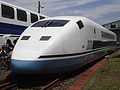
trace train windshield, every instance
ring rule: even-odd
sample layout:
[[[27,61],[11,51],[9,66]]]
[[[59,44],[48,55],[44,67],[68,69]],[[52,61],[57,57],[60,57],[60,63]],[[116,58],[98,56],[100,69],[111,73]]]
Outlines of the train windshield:
[[[61,27],[68,23],[70,21],[68,20],[43,20],[45,21],[40,21],[32,25],[31,27]]]

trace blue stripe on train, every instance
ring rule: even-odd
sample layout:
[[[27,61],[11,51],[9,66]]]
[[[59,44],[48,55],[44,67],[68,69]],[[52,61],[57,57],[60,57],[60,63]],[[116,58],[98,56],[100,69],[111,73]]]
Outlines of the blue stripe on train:
[[[15,34],[20,35],[27,27],[28,26],[23,26],[11,24],[3,23],[0,22],[0,34]]]
[[[96,57],[103,55],[104,55],[108,52],[105,50],[97,52],[94,53],[91,53],[87,55],[79,56],[78,57],[66,58],[67,59],[63,58],[54,60],[20,60],[12,59],[10,65],[12,71],[14,72],[23,73],[27,73],[25,74],[29,73],[33,74],[34,73],[58,73],[65,72],[73,70],[80,68],[82,64],[87,62],[91,60]]]

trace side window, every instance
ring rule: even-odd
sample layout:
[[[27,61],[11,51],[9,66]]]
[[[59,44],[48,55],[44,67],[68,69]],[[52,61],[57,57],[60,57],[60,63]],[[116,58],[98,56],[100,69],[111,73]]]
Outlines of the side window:
[[[27,13],[25,11],[18,9],[17,10],[17,19],[21,21],[27,22]]]
[[[1,4],[2,16],[3,17],[7,18],[14,19],[14,9],[12,7]]]
[[[114,35],[101,31],[102,37],[103,38],[110,39],[114,39]]]
[[[31,23],[33,23],[37,21],[38,21],[38,16],[34,14],[30,13],[31,17]]]
[[[83,28],[84,26],[81,20],[77,21],[79,22],[76,22],[79,27],[79,29]]]
[[[43,16],[39,16],[41,21],[41,19],[45,19],[45,17]]]
[[[116,28],[116,25],[111,24],[110,27],[111,28]]]
[[[96,34],[96,29],[94,27],[94,34]]]

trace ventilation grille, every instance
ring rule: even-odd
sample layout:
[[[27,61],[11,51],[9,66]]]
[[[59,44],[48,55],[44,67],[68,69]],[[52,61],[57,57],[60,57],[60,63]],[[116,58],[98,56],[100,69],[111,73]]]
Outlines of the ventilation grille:
[[[27,40],[31,37],[29,36],[24,36],[20,39],[23,40]]]
[[[48,41],[51,37],[52,36],[43,36],[39,39],[43,41]]]

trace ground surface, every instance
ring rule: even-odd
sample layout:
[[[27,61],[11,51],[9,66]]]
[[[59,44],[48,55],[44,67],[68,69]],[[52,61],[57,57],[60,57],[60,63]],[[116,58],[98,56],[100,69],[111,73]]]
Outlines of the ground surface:
[[[82,88],[81,90],[120,90],[120,51],[116,52],[115,54],[108,58],[108,59],[95,73],[90,77],[86,83]]]

